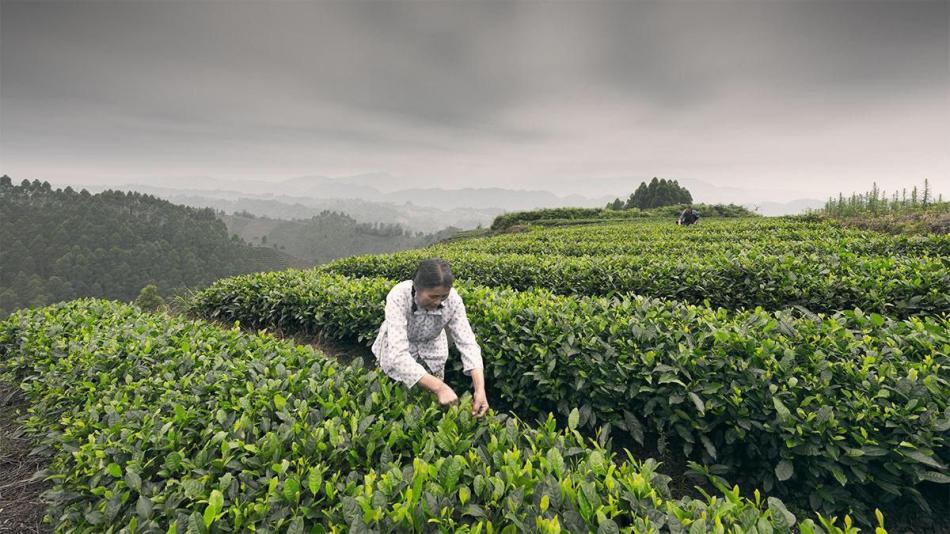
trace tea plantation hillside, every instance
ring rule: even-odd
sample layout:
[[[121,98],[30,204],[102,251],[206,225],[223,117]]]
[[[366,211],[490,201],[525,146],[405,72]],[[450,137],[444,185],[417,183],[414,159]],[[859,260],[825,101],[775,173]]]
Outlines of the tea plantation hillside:
[[[664,222],[624,222],[531,231],[449,243],[420,250],[384,255],[359,256],[336,261],[324,270],[352,276],[382,276],[397,279],[410,278],[420,258],[436,256],[449,260],[459,278],[488,286],[504,286],[522,290],[541,287],[563,295],[622,295],[631,293],[732,309],[762,307],[773,311],[798,305],[816,313],[856,308],[901,317],[936,314],[950,309],[950,272],[947,267],[950,250],[950,236],[889,236],[871,232],[843,229],[826,224],[757,219],[717,220],[694,227],[681,227]]]
[[[149,313],[115,302],[84,300],[19,312],[0,324],[0,381],[18,385],[33,407],[25,426],[51,456],[50,523],[63,531],[222,532],[721,532],[883,532],[892,511],[907,530],[935,532],[946,526],[950,452],[950,236],[891,236],[798,219],[736,218],[679,227],[664,219],[586,221],[583,226],[512,226],[519,231],[438,244],[418,251],[348,258],[314,269],[249,274],[218,280],[192,297],[189,311],[200,320]],[[484,357],[489,398],[497,409],[484,419],[471,418],[471,400],[441,411],[430,394],[405,388],[360,361],[346,366],[306,347],[221,324],[370,346],[381,323],[386,294],[396,282],[409,278],[421,257],[449,259]],[[658,455],[706,474],[705,490],[685,494],[649,455]],[[447,380],[460,392],[466,389],[457,355]]]
[[[950,372],[947,367],[950,350],[950,236],[893,236],[798,220],[760,218],[710,221],[681,228],[666,221],[624,221],[571,227],[543,228],[441,244],[418,251],[343,259],[313,271],[260,274],[219,281],[194,299],[194,310],[204,316],[292,333],[315,334],[369,344],[382,320],[384,295],[395,282],[409,278],[420,258],[438,256],[453,262],[472,325],[486,354],[489,394],[523,417],[541,416],[550,411],[566,421],[576,408],[579,428],[594,436],[605,424],[619,440],[704,463],[717,473],[795,501],[796,505],[825,513],[855,512],[867,520],[878,503],[903,503],[926,510],[943,496],[950,477]]]
[[[823,518],[799,520],[778,500],[721,486],[721,495],[697,499],[672,496],[654,461],[622,457],[579,434],[576,411],[566,428],[558,428],[551,417],[534,426],[502,413],[473,419],[470,398],[446,411],[373,370],[342,366],[320,354],[264,334],[251,335],[203,323],[144,313],[128,305],[98,300],[80,300],[36,310],[22,311],[0,324],[0,377],[19,382],[33,406],[26,428],[42,438],[42,448],[53,452],[49,472],[55,481],[49,515],[57,529],[67,531],[176,532],[343,532],[347,531],[452,532],[580,531],[629,532],[788,532],[796,522],[806,532],[855,532],[839,521],[840,530]]]

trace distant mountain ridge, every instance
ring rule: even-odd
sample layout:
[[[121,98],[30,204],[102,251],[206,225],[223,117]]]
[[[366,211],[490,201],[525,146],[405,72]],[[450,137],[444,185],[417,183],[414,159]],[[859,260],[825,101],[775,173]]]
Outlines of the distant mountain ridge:
[[[191,205],[218,205],[214,208],[232,212],[245,209],[257,215],[286,218],[273,211],[258,212],[244,206],[229,209],[218,204],[222,199],[237,203],[253,200],[271,200],[317,208],[306,215],[312,216],[325,209],[344,211],[361,222],[399,223],[412,229],[430,232],[448,226],[471,229],[479,224],[486,225],[501,212],[563,207],[602,207],[616,198],[626,199],[646,177],[579,178],[572,180],[537,181],[537,187],[471,187],[456,189],[434,186],[431,180],[380,173],[368,173],[352,176],[331,177],[319,175],[305,175],[277,181],[228,179],[208,177],[162,177],[149,179],[149,183],[126,183],[120,188],[148,192]],[[691,178],[677,178],[678,182],[689,190],[696,202],[739,204],[765,215],[779,215],[799,213],[805,209],[820,206],[823,201],[796,190],[754,189],[717,185]],[[441,211],[441,213],[410,213],[415,207]],[[352,203],[344,208],[336,204],[337,200],[360,201],[362,206]],[[792,201],[767,200],[783,194]],[[439,227],[433,220],[443,216],[446,223]],[[451,213],[453,210],[471,210],[463,214]],[[371,219],[373,212],[380,213],[379,219]],[[92,186],[101,190],[106,186]]]
[[[296,219],[308,219],[328,210],[345,213],[360,223],[398,224],[408,229],[428,233],[441,231],[447,227],[468,228],[490,225],[496,216],[501,214],[506,210],[490,208],[463,208],[445,209],[406,203],[378,202],[359,199],[319,199],[281,195],[253,196],[235,191],[187,189],[180,190],[150,186],[130,186],[129,188],[155,195],[175,203],[198,208],[211,208],[231,214],[246,211],[260,217],[289,220]]]
[[[513,189],[494,187],[451,189],[431,186],[416,179],[399,182],[399,178],[382,173],[335,178],[317,175],[302,176],[274,182],[195,177],[186,179],[178,178],[157,179],[147,184],[131,182],[119,187],[141,191],[146,189],[187,191],[191,194],[235,199],[243,197],[258,198],[293,197],[315,199],[358,199],[366,201],[400,204],[408,203],[442,209],[468,208],[481,209],[521,210],[572,205],[583,207],[599,207],[614,198],[606,195],[588,196],[576,194],[564,196],[540,189]]]
[[[508,211],[569,206],[586,207],[601,207],[611,199],[607,197],[597,198],[590,198],[577,195],[562,197],[547,191],[531,190],[515,190],[499,188],[468,188],[453,190],[434,188],[410,189],[389,193],[386,198],[396,201],[410,202],[427,206],[437,206],[445,208],[496,208]]]

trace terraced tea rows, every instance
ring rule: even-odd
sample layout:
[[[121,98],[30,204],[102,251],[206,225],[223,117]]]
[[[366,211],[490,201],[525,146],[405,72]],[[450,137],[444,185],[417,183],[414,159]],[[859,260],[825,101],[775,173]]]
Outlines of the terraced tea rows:
[[[914,255],[946,258],[950,253],[950,236],[895,236],[838,227],[827,223],[812,223],[784,220],[737,219],[725,221],[706,221],[695,227],[679,227],[665,222],[641,221],[558,228],[547,228],[475,239],[460,240],[449,244],[429,247],[434,252],[453,251],[547,255],[579,255],[624,254],[669,256],[695,253],[704,255],[737,254],[749,252],[840,254],[847,253],[871,255]]]
[[[800,532],[856,532],[848,519],[841,529],[822,518],[798,522],[777,499],[741,498],[737,488],[707,499],[673,498],[653,461],[620,460],[596,443],[583,440],[575,430],[578,411],[569,418],[571,428],[557,429],[552,418],[535,428],[502,414],[478,421],[470,415],[471,401],[445,412],[374,371],[341,366],[311,350],[262,335],[253,336],[201,323],[142,313],[130,306],[87,299],[33,311],[21,311],[0,324],[0,377],[20,383],[33,406],[27,425],[54,454],[50,469],[54,482],[51,516],[58,531],[196,532],[279,531],[294,533],[359,531],[446,532],[584,531],[615,532],[789,532],[793,524]]]
[[[383,255],[358,256],[335,261],[320,268],[324,271],[352,276],[380,276],[399,280],[410,279],[420,260],[436,255],[449,261],[457,277],[478,284],[519,289],[545,288],[559,294],[616,296],[631,293],[732,309],[762,307],[771,311],[801,305],[814,313],[854,308],[902,317],[936,314],[950,310],[950,270],[945,259],[934,258],[862,256],[843,254],[829,256],[755,253],[744,252],[740,255],[688,256],[613,255],[609,256],[567,256],[516,254],[492,254],[432,249]]]
[[[647,432],[674,442],[685,453],[725,471],[750,476],[764,487],[789,492],[808,487],[815,509],[838,510],[903,495],[919,495],[916,487],[921,481],[950,482],[950,405],[950,323],[947,319],[917,318],[900,321],[880,315],[846,312],[826,317],[799,317],[789,312],[731,312],[644,298],[564,298],[543,290],[517,291],[458,285],[486,358],[491,395],[499,395],[521,413],[542,414],[551,409],[565,416],[578,406],[582,428],[608,423],[642,442]],[[394,280],[354,279],[314,272],[289,272],[223,279],[196,296],[193,309],[204,316],[290,332],[316,333],[369,343],[382,320],[382,303]]]

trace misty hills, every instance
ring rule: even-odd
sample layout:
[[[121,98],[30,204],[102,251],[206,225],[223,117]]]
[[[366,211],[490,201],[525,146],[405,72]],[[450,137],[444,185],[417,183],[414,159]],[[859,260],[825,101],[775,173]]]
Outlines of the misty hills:
[[[571,206],[584,207],[600,207],[608,201],[607,197],[599,198],[591,198],[578,195],[572,195],[564,197],[545,191],[521,190],[512,190],[500,188],[466,188],[454,190],[429,188],[425,189],[409,189],[388,193],[386,197],[391,201],[417,204],[425,206],[437,206],[448,209],[471,208],[481,209],[494,208],[507,211],[513,211]]]
[[[563,207],[602,207],[615,198],[627,198],[646,177],[577,178],[539,181],[527,188],[473,187],[451,189],[414,177],[395,176],[385,173],[371,173],[352,176],[332,177],[318,175],[300,176],[274,182],[200,177],[149,179],[149,184],[126,184],[124,188],[145,191],[182,202],[202,202],[210,207],[209,199],[226,200],[236,203],[252,200],[271,200],[291,205],[299,204],[315,208],[305,216],[313,216],[326,209],[346,212],[360,222],[398,223],[415,230],[432,231],[448,226],[471,228],[479,224],[486,226],[501,212]],[[824,201],[794,190],[778,191],[773,188],[742,188],[717,185],[691,178],[678,178],[678,182],[689,190],[696,202],[738,204],[766,215],[800,213],[803,209],[821,207]],[[232,209],[219,205],[215,209],[230,211],[247,210],[258,215],[285,218],[277,213],[258,212],[247,206],[236,206]],[[340,199],[350,203],[345,207],[339,205]],[[364,216],[367,210],[378,218]]]
[[[323,263],[339,258],[358,254],[391,252],[413,248],[419,248],[449,237],[457,231],[451,228],[435,233],[411,232],[396,224],[381,224],[359,223],[353,218],[341,213],[326,211],[308,219],[286,220],[254,216],[246,212],[239,212],[229,215],[219,213],[219,218],[227,225],[229,232],[250,243],[275,247],[305,261],[309,265]]]
[[[179,293],[189,288],[204,286],[221,277],[250,272],[280,269],[300,265],[300,261],[272,248],[253,247],[237,238],[230,237],[225,225],[211,209],[200,210],[176,205],[149,195],[134,192],[108,191],[96,194],[70,189],[53,189],[48,182],[24,181],[15,186],[9,176],[0,177],[0,278],[0,317],[19,307],[39,305],[86,296],[131,301],[146,284],[156,284],[163,295]]]
[[[334,177],[315,175],[294,177],[280,181],[244,180],[196,176],[148,178],[146,183],[128,183],[119,187],[152,194],[173,202],[194,207],[208,207],[228,213],[244,212],[275,219],[308,219],[328,210],[345,213],[360,223],[398,224],[413,231],[437,232],[449,226],[464,229],[489,226],[496,216],[506,212],[563,207],[602,207],[615,198],[627,198],[643,179],[630,177],[559,179],[539,182],[535,189],[511,189],[495,187],[452,189],[436,187],[429,181],[413,177],[395,176],[385,173],[369,173],[354,176]],[[805,209],[822,207],[824,201],[768,189],[747,189],[717,185],[684,177],[678,181],[690,191],[697,202],[739,204],[763,215],[781,215],[799,213]],[[88,186],[91,191],[107,189],[103,186]],[[777,195],[797,200],[773,200]]]
[[[122,184],[121,188],[149,193],[177,202],[196,207],[208,207],[227,212],[248,211],[256,215],[286,219],[312,217],[325,210],[342,211],[362,223],[400,224],[415,231],[434,232],[449,226],[464,228],[489,225],[495,217],[503,212],[569,206],[600,207],[610,200],[607,196],[589,197],[582,195],[559,196],[548,191],[486,188],[447,189],[431,187],[406,187],[421,182],[412,179],[406,180],[381,173],[339,178],[319,176],[303,176],[276,182],[199,177],[150,179],[148,184],[134,183]],[[91,190],[102,190],[104,186],[90,186]]]
[[[157,196],[178,204],[199,208],[208,208],[227,213],[249,212],[257,216],[283,220],[306,219],[319,215],[325,211],[343,212],[359,223],[397,224],[412,230],[428,233],[437,232],[449,227],[474,228],[480,225],[489,226],[496,216],[502,214],[505,210],[494,208],[464,208],[444,209],[408,203],[398,204],[386,202],[377,202],[360,199],[314,198],[279,195],[254,196],[236,191],[187,189],[179,190],[152,186],[130,185],[125,187]]]
[[[178,205],[148,194],[110,190],[93,194],[86,190],[54,189],[48,182],[24,181],[15,186],[8,175],[0,179],[0,318],[17,308],[83,297],[98,297],[131,301],[145,285],[155,284],[164,297],[207,285],[220,278],[250,272],[301,268],[353,254],[387,252],[423,246],[451,234],[451,230],[439,233],[413,233],[396,224],[363,224],[343,214],[328,212],[307,219],[288,221],[241,215],[223,215],[209,208],[200,209]]]

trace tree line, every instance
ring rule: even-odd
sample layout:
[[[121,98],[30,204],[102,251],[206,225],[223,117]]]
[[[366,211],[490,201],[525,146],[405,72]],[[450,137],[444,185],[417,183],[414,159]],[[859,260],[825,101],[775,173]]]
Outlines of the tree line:
[[[251,246],[228,232],[213,210],[184,207],[145,194],[110,190],[95,194],[70,188],[53,189],[48,182],[23,180],[18,186],[5,174],[0,183],[0,317],[18,308],[89,296],[129,301],[135,298],[144,286],[152,283],[166,296],[182,292],[188,288],[204,286],[219,278],[236,274],[287,267],[286,255],[274,250]]]
[[[607,209],[618,210],[637,208],[642,209],[650,209],[660,207],[683,204],[690,204],[694,201],[689,191],[678,184],[676,180],[659,179],[655,176],[648,184],[642,181],[638,188],[634,191],[624,203],[619,197],[607,205]]]

